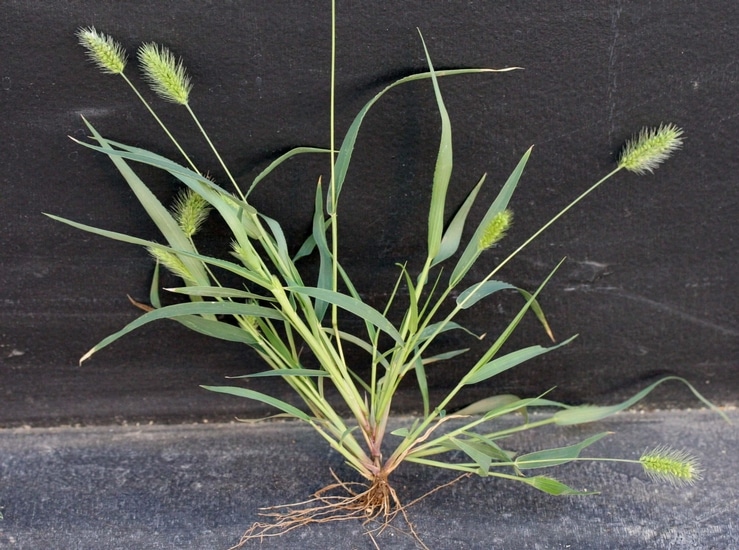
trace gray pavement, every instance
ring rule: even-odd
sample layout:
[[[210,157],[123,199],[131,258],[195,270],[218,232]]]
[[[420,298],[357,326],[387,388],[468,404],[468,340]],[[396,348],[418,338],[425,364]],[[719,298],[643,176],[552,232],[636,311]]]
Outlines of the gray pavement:
[[[242,531],[258,518],[258,507],[301,500],[331,481],[329,467],[344,479],[352,479],[352,473],[311,429],[288,421],[257,424],[154,425],[0,430],[0,503],[5,518],[0,523],[0,549],[224,549],[237,542]],[[665,444],[694,451],[705,467],[704,480],[691,487],[676,488],[650,482],[637,466],[608,463],[576,463],[553,470],[552,474],[577,488],[600,489],[603,494],[585,497],[554,497],[504,480],[470,478],[437,492],[409,509],[410,518],[430,549],[726,549],[739,548],[739,514],[737,510],[739,460],[738,413],[731,410],[732,426],[707,411],[629,412],[597,425],[573,428],[526,434],[514,442],[523,451],[564,444],[608,428],[616,433],[592,446],[585,454],[637,458],[645,448]],[[279,549],[375,549],[360,522],[348,521],[300,529],[246,548]],[[393,481],[401,499],[408,502],[455,476],[409,464],[396,472]],[[389,529],[376,539],[381,548],[410,549],[418,546],[399,530]],[[398,418],[394,422],[400,426],[410,419]]]

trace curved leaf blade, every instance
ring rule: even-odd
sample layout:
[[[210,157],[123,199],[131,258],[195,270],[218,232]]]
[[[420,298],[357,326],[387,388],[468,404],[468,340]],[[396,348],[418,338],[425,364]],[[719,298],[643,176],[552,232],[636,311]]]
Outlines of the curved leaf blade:
[[[250,399],[261,402],[274,407],[295,418],[311,423],[312,419],[304,412],[290,404],[275,398],[259,392],[243,388],[230,386],[211,386],[201,385],[202,388],[211,391]]]

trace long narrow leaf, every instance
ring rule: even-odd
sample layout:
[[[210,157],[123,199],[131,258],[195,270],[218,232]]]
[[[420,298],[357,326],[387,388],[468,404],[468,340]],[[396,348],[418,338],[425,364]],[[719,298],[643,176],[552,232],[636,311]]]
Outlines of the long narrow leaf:
[[[112,231],[101,229],[77,222],[51,214],[44,213],[47,217],[75,228],[115,240],[141,246],[157,248],[174,253],[181,256],[185,256],[194,258],[211,265],[225,269],[257,284],[260,286],[269,288],[271,282],[262,278],[240,265],[223,260],[195,253],[174,249],[156,242],[151,241]]]
[[[251,374],[236,376],[229,376],[228,379],[241,379],[282,376],[285,377],[295,376],[316,377],[323,377],[330,376],[328,372],[321,370],[312,369],[290,368],[285,369],[275,369]]]
[[[578,458],[583,449],[591,445],[610,434],[610,432],[602,432],[584,440],[577,444],[558,448],[544,450],[530,453],[517,457],[515,461],[515,466],[520,470],[552,467],[570,462]]]
[[[475,370],[464,382],[468,385],[476,384],[493,377],[522,363],[540,355],[547,353],[568,344],[578,336],[576,335],[556,345],[546,348],[538,345],[529,347],[515,351],[484,364]]]
[[[584,406],[574,407],[555,413],[552,417],[557,425],[573,425],[598,421],[613,415],[626,409],[632,406],[645,397],[660,384],[670,380],[676,380],[686,385],[696,397],[708,407],[728,421],[729,420],[725,413],[719,409],[697,391],[688,381],[683,378],[675,376],[669,376],[661,379],[645,388],[630,398],[618,404],[610,406]]]
[[[479,282],[469,287],[459,294],[456,300],[457,305],[463,309],[468,309],[482,299],[494,293],[504,290],[516,290],[523,296],[525,300],[530,301],[532,296],[529,292],[505,282],[494,280]],[[531,309],[544,328],[550,339],[554,342],[555,338],[542,309],[537,300],[531,301]]]
[[[139,317],[120,330],[104,339],[91,349],[80,360],[81,364],[96,352],[109,345],[130,332],[152,321],[192,315],[239,315],[275,319],[281,321],[282,317],[279,312],[273,309],[255,305],[226,302],[192,302],[194,303],[177,304],[153,310]]]
[[[368,111],[384,94],[395,87],[408,82],[431,78],[431,72],[422,72],[402,78],[390,84],[368,101],[355,117],[342,142],[335,164],[335,173],[336,203],[327,205],[329,213],[334,212],[337,206],[339,194],[344,183],[360,127]],[[468,69],[442,70],[434,72],[437,78],[456,75],[480,73],[507,72],[520,69],[520,67],[511,67],[503,69],[474,68]]]
[[[553,478],[539,475],[529,478],[522,477],[517,479],[539,490],[551,495],[560,496],[569,496],[592,495],[598,494],[597,492],[589,491],[578,491],[559,481]]]
[[[419,30],[431,78],[438,109],[441,119],[441,135],[433,179],[432,194],[428,217],[428,258],[434,258],[438,254],[441,244],[444,221],[444,212],[448,187],[451,177],[453,162],[453,154],[451,122],[442,97],[438,82],[425,41]]]
[[[438,253],[433,259],[431,266],[432,267],[442,262],[452,256],[458,249],[467,217],[471,208],[486,177],[484,173],[453,218],[443,235]]]
[[[332,261],[333,257],[326,238],[327,223],[324,217],[323,194],[321,181],[319,180],[317,185],[312,226],[312,238],[319,254],[319,270],[316,287],[326,289],[333,289],[334,285],[333,276]],[[318,320],[322,322],[328,307],[328,302],[317,299],[314,308]]]
[[[248,198],[250,194],[259,182],[261,181],[282,163],[296,155],[308,153],[331,153],[330,149],[311,147],[296,147],[288,151],[280,156],[272,162],[263,170],[255,178],[244,196]]]
[[[486,228],[494,216],[506,209],[519,181],[529,157],[532,149],[530,148],[524,154],[514,170],[510,175],[496,198],[490,206],[457,263],[450,277],[449,286],[454,287],[460,282],[475,262],[481,253],[479,246],[480,239]]]
[[[296,418],[310,423],[312,420],[307,414],[294,406],[275,398],[256,391],[250,390],[244,388],[229,386],[204,386],[200,386],[207,390],[250,399],[264,403],[274,407]]]
[[[117,155],[112,153],[107,154],[126,181],[147,213],[170,245],[174,248],[194,252],[193,246],[174,218],[124,160]],[[207,285],[210,281],[201,263],[187,257],[180,258],[199,285]],[[83,116],[83,121],[103,148],[110,148],[108,141],[104,139],[88,121]]]
[[[177,287],[164,289],[170,292],[194,296],[228,298],[235,298],[273,301],[275,299],[242,290],[230,288],[213,286],[190,286],[186,287]]]
[[[356,315],[375,326],[389,335],[399,343],[402,343],[402,339],[396,328],[378,311],[374,308],[363,302],[353,297],[326,289],[311,287],[287,287],[287,290],[321,300],[328,302]]]

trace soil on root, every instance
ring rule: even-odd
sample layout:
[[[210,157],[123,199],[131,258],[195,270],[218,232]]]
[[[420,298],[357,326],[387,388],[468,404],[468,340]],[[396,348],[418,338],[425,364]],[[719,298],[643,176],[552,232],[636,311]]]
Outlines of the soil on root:
[[[366,528],[366,533],[377,549],[380,548],[374,536],[381,534],[396,518],[401,517],[405,527],[392,527],[413,538],[422,549],[429,550],[415,530],[407,514],[407,509],[439,490],[469,476],[464,474],[447,483],[434,488],[420,497],[405,505],[401,504],[396,492],[389,483],[386,474],[377,476],[370,484],[342,481],[332,472],[335,482],[319,490],[308,500],[290,504],[261,508],[260,515],[268,521],[255,522],[242,536],[239,542],[228,550],[235,550],[241,548],[250,541],[279,536],[298,528],[313,524],[321,524],[336,521],[360,520]]]

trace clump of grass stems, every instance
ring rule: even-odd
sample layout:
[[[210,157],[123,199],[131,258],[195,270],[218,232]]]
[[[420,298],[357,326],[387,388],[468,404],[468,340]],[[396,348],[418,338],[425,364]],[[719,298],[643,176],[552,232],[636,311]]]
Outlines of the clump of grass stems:
[[[184,165],[150,152],[104,138],[85,120],[93,141],[80,144],[110,157],[166,240],[163,244],[50,216],[55,219],[92,233],[146,247],[157,261],[149,305],[138,304],[148,312],[88,351],[82,361],[131,331],[157,319],[171,319],[214,338],[244,343],[255,351],[270,369],[236,378],[276,376],[291,386],[304,404],[303,409],[240,385],[204,387],[208,390],[259,401],[277,409],[281,415],[308,423],[365,481],[359,484],[336,480],[308,501],[265,511],[271,522],[255,524],[240,542],[281,533],[306,524],[351,519],[389,521],[406,511],[391,484],[390,475],[405,461],[472,475],[492,476],[524,484],[553,495],[587,494],[544,474],[529,475],[531,470],[583,460],[612,460],[639,463],[650,477],[676,485],[696,481],[701,472],[693,456],[661,446],[636,460],[580,457],[583,450],[608,435],[605,431],[572,445],[522,454],[501,446],[506,437],[552,424],[562,426],[595,422],[632,406],[665,381],[684,382],[700,401],[723,415],[688,382],[671,375],[649,385],[624,402],[609,406],[571,406],[545,397],[493,396],[449,415],[445,409],[463,390],[573,341],[574,336],[557,343],[537,299],[559,264],[535,290],[520,289],[497,278],[497,272],[570,209],[619,172],[650,173],[682,144],[682,130],[671,124],[643,130],[626,144],[615,168],[570,202],[476,282],[463,282],[485,250],[500,244],[514,219],[509,204],[532,151],[525,152],[465,244],[461,242],[467,218],[487,176],[482,176],[449,223],[445,223],[452,164],[451,124],[439,86],[440,78],[472,73],[505,73],[516,69],[468,69],[436,71],[424,44],[429,70],[396,81],[372,98],[357,115],[338,148],[334,132],[334,83],[335,33],[332,37],[331,126],[328,148],[298,147],[274,160],[243,193],[188,103],[193,86],[184,66],[167,48],[149,42],[137,53],[145,79],[160,98],[184,106],[215,155],[228,180],[229,191],[202,174],[125,73],[127,54],[113,39],[91,27],[80,29],[77,36],[92,60],[103,72],[122,77],[182,154]],[[440,116],[441,129],[427,221],[426,260],[416,273],[401,265],[396,284],[382,312],[366,303],[343,267],[338,254],[339,225],[336,213],[356,138],[367,111],[389,90],[417,79],[430,81]],[[318,179],[311,235],[295,255],[290,255],[280,224],[257,210],[248,200],[253,188],[286,160],[298,154],[321,154],[330,157],[331,176],[326,189]],[[465,353],[465,349],[433,354],[429,351],[439,335],[451,330],[465,330],[456,322],[457,315],[502,290],[520,293],[523,305],[441,401],[431,404],[425,370],[437,363]],[[194,238],[209,212],[220,216],[233,235],[232,254],[227,260],[199,253]],[[166,170],[186,187],[171,210],[165,208],[129,166],[133,161]],[[395,392],[408,375],[416,379],[424,414],[410,425],[387,433]],[[553,343],[548,347],[535,345],[504,354],[500,351],[526,314],[533,314]],[[165,289],[188,297],[190,302],[161,306],[158,277],[160,264],[183,280],[183,286]],[[362,377],[345,360],[345,347],[356,346],[366,354],[369,375]],[[310,254],[317,254],[321,266],[316,282],[304,280],[299,261]],[[339,309],[362,319],[364,333],[351,334],[340,326]],[[534,421],[523,414],[521,422],[509,427],[496,426],[496,420],[515,412],[541,410]],[[351,416],[344,418],[324,395],[327,385],[336,390]],[[409,298],[398,324],[389,320],[401,287]],[[242,288],[222,286],[218,276],[222,271],[243,278]],[[301,349],[309,348],[319,367],[306,369]]]

